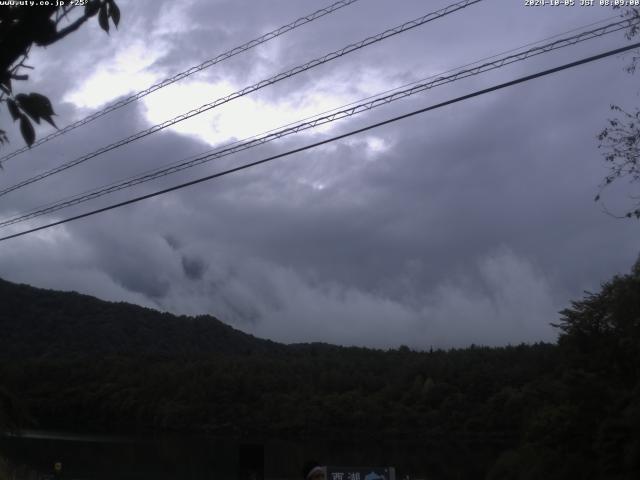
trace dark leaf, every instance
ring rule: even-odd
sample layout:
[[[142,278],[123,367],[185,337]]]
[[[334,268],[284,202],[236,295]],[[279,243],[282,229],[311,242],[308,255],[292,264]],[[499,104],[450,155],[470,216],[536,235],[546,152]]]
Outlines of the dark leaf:
[[[101,6],[98,19],[100,27],[106,32],[109,33],[108,13],[107,9],[106,4],[105,4]]]
[[[58,128],[54,121],[53,120],[50,115],[43,115],[42,118],[51,125],[57,129]]]
[[[39,123],[39,118],[38,118],[36,110],[30,105],[29,98],[27,94],[19,94],[14,97],[18,106],[26,113]],[[24,115],[20,114],[21,118]],[[34,117],[35,114],[35,119]]]
[[[55,115],[50,100],[45,96],[34,92],[28,95],[29,101],[33,107],[37,109],[41,116],[48,115]]]
[[[38,124],[42,118],[55,127],[55,124],[51,118],[51,116],[55,115],[50,101],[46,96],[36,93],[27,94],[20,94],[15,97],[20,107]]]
[[[22,115],[20,121],[20,130],[23,137],[28,146],[31,147],[35,140],[35,132],[33,127],[31,123],[28,118],[24,115]]]
[[[596,198],[595,196],[594,201],[597,201],[595,202],[599,201],[600,197],[600,195],[596,195]]]
[[[21,115],[17,105],[14,100],[10,99],[7,99],[7,104],[9,112],[11,115],[13,120],[15,121],[19,119],[20,115]]]
[[[85,16],[90,17],[95,16],[93,15],[97,14],[100,9],[100,4],[99,0],[90,0],[85,6]]]
[[[117,29],[120,19],[120,10],[114,0],[108,0],[109,10],[109,14],[112,19],[113,22]]]
[[[40,116],[37,109],[30,101],[29,95],[24,94],[19,94],[15,96],[16,100],[21,109],[29,115],[35,122],[39,124],[40,120]]]

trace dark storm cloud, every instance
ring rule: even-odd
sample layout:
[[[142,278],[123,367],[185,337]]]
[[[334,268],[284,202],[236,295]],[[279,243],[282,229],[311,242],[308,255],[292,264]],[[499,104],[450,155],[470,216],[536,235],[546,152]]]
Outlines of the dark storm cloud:
[[[189,279],[194,280],[198,280],[202,279],[203,275],[206,270],[206,263],[199,259],[186,256],[182,256],[182,264],[183,270],[185,274]]]
[[[608,113],[608,103],[635,101],[634,78],[623,73],[619,58],[444,108],[336,143],[122,209],[0,246],[0,276],[53,288],[75,289],[110,299],[121,299],[185,314],[209,313],[255,334],[284,341],[318,341],[386,347],[404,343],[418,348],[551,340],[556,334],[548,325],[568,302],[617,272],[625,271],[637,255],[637,224],[617,222],[602,214],[592,200],[604,172],[595,137]],[[313,89],[341,92],[350,100],[451,67],[612,14],[608,11],[526,12],[508,2],[487,3],[257,93],[266,102],[302,102]],[[157,76],[179,71],[313,10],[319,5],[281,0],[274,2],[183,2],[152,8],[150,2],[122,2],[123,17],[129,7],[132,21],[107,38],[94,28],[69,39],[64,48],[86,45],[69,64],[68,77],[52,75],[57,45],[37,57],[41,83],[60,95],[83,89],[82,77],[92,75],[91,64],[117,71],[132,54],[127,48],[146,41],[153,62],[147,69]],[[386,2],[367,2],[366,7],[355,5],[198,76],[215,82],[224,79],[238,88],[442,6],[447,2],[403,2],[402,8],[390,8]],[[210,148],[204,140],[166,130],[33,187],[7,196],[0,206],[3,217],[91,187],[111,182]],[[616,45],[622,40],[620,35],[596,46],[589,44],[438,89],[339,125],[330,132],[289,138],[91,203],[97,207],[269,155],[360,126]],[[23,178],[149,126],[146,106],[139,103],[7,163],[4,182]],[[57,102],[60,117],[69,121],[91,111]],[[57,218],[84,211],[85,206],[59,213]]]
[[[172,235],[169,234],[163,237],[169,246],[174,250],[178,250],[181,246],[180,242]]]

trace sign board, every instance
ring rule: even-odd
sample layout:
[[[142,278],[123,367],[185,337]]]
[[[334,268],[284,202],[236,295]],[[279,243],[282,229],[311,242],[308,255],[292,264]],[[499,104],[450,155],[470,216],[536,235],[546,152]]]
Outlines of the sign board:
[[[350,467],[328,466],[323,468],[325,469],[325,480],[395,480],[395,467]]]

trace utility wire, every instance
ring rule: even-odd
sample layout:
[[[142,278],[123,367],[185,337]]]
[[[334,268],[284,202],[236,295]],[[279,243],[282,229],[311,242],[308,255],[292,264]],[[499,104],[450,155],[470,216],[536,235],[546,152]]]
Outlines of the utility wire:
[[[216,148],[171,163],[163,167],[145,171],[137,175],[70,196],[34,209],[4,221],[0,222],[0,228],[24,221],[99,197],[162,176],[165,172],[173,167],[184,165],[188,168],[214,159],[209,156],[213,153],[218,153],[222,150],[260,137],[284,128],[328,114],[389,93],[396,92],[400,90],[440,76],[441,81],[444,74],[457,71],[469,66],[476,65],[486,60],[495,59],[503,55],[521,50],[532,45],[536,45],[555,38],[621,17],[619,14],[592,23],[571,29],[537,41],[528,43],[506,51],[430,76],[424,79],[411,82],[333,109],[328,110],[247,138],[243,140],[238,140]],[[616,31],[633,26],[633,24],[626,25],[624,19],[614,24],[610,24],[602,28],[584,32],[571,38],[566,38],[554,43],[554,49],[574,44],[584,40]],[[562,43],[569,42],[582,36],[581,40],[563,45]],[[533,54],[535,49],[531,49],[528,53]],[[614,29],[615,25],[620,25],[619,29]]]
[[[360,0],[341,0],[329,6],[302,17],[286,25],[282,26],[244,44],[225,52],[198,65],[176,74],[126,98],[120,100],[90,115],[48,135],[38,140],[30,146],[25,146],[0,158],[0,164],[20,154],[36,147],[50,140],[91,122],[109,113],[140,99],[153,92],[181,80],[241,53],[267,42],[297,28],[354,3]]]
[[[640,42],[612,50],[576,61],[500,84],[449,100],[379,122],[336,136],[279,154],[210,175],[155,192],[137,197],[65,219],[5,236],[0,238],[0,242],[56,226],[128,205],[217,178],[239,171],[314,148],[376,128],[410,117],[469,99],[541,77],[601,59],[640,47]]]
[[[301,122],[313,119],[336,111],[386,94],[391,93],[436,77],[462,69],[489,60],[539,44],[592,26],[605,23],[614,19],[624,17],[623,15],[613,15],[602,19],[555,34],[536,41],[527,43],[499,53],[479,59],[473,62],[449,69],[438,74],[431,75],[425,78],[413,81],[343,105],[282,125],[244,139],[234,141],[229,143],[171,163],[166,166],[167,167],[179,164],[200,156],[211,153],[223,148],[238,144],[295,124]],[[56,205],[62,202],[92,193],[97,190],[94,188],[62,199],[36,208],[41,209]],[[131,180],[138,176],[145,175],[158,171],[160,169],[152,169],[116,182],[111,183],[102,187],[97,187],[102,189],[117,185],[120,182]],[[27,213],[35,211],[42,211],[33,209]]]
[[[154,133],[182,121],[265,87],[313,68],[368,46],[450,14],[484,0],[464,0],[400,25],[328,54],[264,80],[197,108],[111,144],[71,161],[6,188],[0,190],[1,196],[87,161],[109,151]]]
[[[545,53],[628,28],[639,21],[622,20],[611,24],[533,48],[526,51],[504,57],[448,76],[440,76],[431,81],[415,84],[409,88],[365,102],[307,121],[302,121],[294,126],[280,129],[264,135],[233,143],[209,153],[201,154],[163,168],[152,170],[126,180],[114,183],[61,200],[57,202],[0,222],[0,228],[28,220],[97,198],[121,190],[181,171],[201,164],[270,142],[277,139],[358,114],[421,92],[436,87],[492,70]]]

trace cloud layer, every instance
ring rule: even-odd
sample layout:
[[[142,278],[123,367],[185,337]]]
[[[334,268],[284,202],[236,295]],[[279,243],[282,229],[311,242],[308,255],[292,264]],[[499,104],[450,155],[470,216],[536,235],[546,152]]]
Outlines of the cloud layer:
[[[631,265],[637,254],[638,225],[606,217],[592,199],[605,172],[595,137],[609,115],[608,104],[635,105],[635,79],[623,72],[625,59],[611,59],[438,110],[210,182],[67,225],[0,244],[0,277],[55,289],[76,290],[110,300],[128,301],[182,314],[210,313],[244,331],[283,342],[319,341],[387,348],[404,344],[417,348],[552,341],[556,334],[549,325],[570,300]],[[0,199],[2,218],[76,193],[118,180],[339,105],[612,15],[607,8],[530,9],[506,1],[484,3],[258,92]],[[33,53],[36,75],[27,89],[49,94],[64,125],[121,96],[126,95],[309,12],[310,4],[285,0],[262,4],[225,1],[153,2],[120,2],[123,16],[120,30],[107,37],[93,24],[58,45]],[[354,5],[149,97],[8,162],[0,180],[6,186],[269,76],[427,12],[423,2],[412,1],[392,10],[387,2],[375,0]],[[625,39],[619,34],[443,87],[337,124],[294,136],[53,215],[51,221],[287,150],[528,73],[620,45]],[[439,1],[428,4],[431,11],[447,4]],[[623,203],[625,191],[609,198]],[[65,58],[64,76],[60,74],[59,58]],[[24,223],[1,232],[19,231]],[[14,132],[12,148],[20,143]]]

